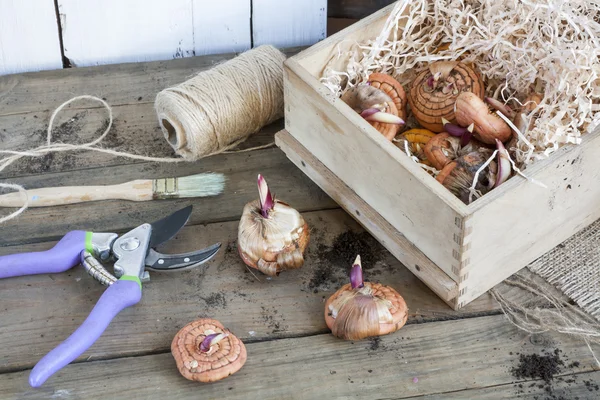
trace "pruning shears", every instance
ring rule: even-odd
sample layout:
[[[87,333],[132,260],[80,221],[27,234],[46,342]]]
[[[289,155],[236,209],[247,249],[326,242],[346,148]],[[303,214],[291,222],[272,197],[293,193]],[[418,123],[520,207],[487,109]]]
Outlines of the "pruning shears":
[[[69,232],[52,248],[46,251],[6,255],[0,257],[0,278],[38,274],[64,272],[77,265],[81,264],[91,276],[102,284],[108,286],[84,322],[64,341],[42,358],[35,366],[29,375],[29,384],[33,387],[40,387],[49,377],[81,355],[101,336],[112,320],[122,310],[136,304],[141,300],[141,293],[142,282],[147,282],[150,278],[146,269],[157,271],[181,270],[196,267],[210,260],[220,250],[221,242],[204,249],[182,254],[161,254],[153,248],[171,239],[187,223],[192,211],[192,206],[188,206],[156,222],[143,224],[120,236],[115,233],[99,233],[76,230]],[[105,268],[102,262],[114,261],[114,276]]]

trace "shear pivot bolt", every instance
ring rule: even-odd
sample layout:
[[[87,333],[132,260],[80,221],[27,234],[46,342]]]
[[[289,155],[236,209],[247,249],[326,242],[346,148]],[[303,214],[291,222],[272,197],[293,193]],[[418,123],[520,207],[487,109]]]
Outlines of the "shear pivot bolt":
[[[125,250],[126,251],[132,251],[136,249],[140,246],[140,240],[134,237],[132,238],[128,238],[121,243],[120,245],[121,249]]]

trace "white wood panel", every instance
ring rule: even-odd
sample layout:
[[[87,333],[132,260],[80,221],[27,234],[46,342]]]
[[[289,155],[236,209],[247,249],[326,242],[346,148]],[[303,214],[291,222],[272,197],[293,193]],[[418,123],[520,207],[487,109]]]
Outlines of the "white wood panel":
[[[254,46],[269,44],[280,47],[287,46],[299,46],[312,45],[326,37],[327,17],[327,0],[253,0],[253,8],[252,17]]]
[[[109,0],[97,1],[59,0],[59,11],[61,15],[65,55],[69,58],[74,66],[83,66],[129,62],[160,60],[193,56],[195,54],[210,54],[243,50],[250,47],[249,21],[250,17],[250,0],[223,0],[217,1],[195,0]]]
[[[225,53],[245,51],[251,48],[251,35],[250,31],[251,23],[251,0],[195,0],[193,20],[194,29],[195,55],[201,55]]]
[[[57,20],[53,0],[0,0],[0,75],[15,73],[62,68],[62,61]]]

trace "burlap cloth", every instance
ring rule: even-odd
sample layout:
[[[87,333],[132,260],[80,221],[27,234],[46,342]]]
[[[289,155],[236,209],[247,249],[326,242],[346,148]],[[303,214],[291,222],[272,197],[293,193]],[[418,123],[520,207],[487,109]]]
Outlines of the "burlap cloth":
[[[530,270],[543,278],[575,302],[580,307],[595,318],[600,321],[600,219],[565,241],[536,260],[528,266]]]

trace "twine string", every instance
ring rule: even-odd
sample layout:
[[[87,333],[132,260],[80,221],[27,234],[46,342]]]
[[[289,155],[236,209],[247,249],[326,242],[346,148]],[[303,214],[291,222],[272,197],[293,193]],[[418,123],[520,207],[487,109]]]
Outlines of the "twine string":
[[[155,106],[161,128],[166,139],[177,154],[188,160],[196,160],[200,158],[224,152],[235,147],[266,125],[284,116],[283,79],[283,63],[286,59],[285,55],[271,45],[263,45],[241,54],[237,57],[200,73],[188,80],[176,86],[162,90],[156,97]]]
[[[175,163],[189,161],[221,153],[235,153],[263,149],[273,146],[275,142],[239,150],[231,150],[243,142],[252,134],[283,116],[283,62],[286,56],[273,46],[263,45],[246,52],[211,69],[201,72],[191,79],[173,88],[168,88],[159,93],[154,103],[164,135],[179,157],[155,157],[124,152],[97,146],[111,131],[113,120],[113,111],[109,104],[102,99],[91,95],[76,96],[66,101],[54,110],[49,120],[45,145],[23,151],[11,150],[0,150],[0,172],[24,157],[42,157],[51,153],[87,150],[144,161]],[[99,101],[108,113],[108,125],[101,135],[89,142],[81,144],[53,143],[52,132],[56,117],[67,105],[80,100]],[[29,200],[26,189],[22,185],[0,182],[0,188],[20,192],[24,202],[23,206],[10,214],[0,218],[0,224],[16,218],[28,208]]]

